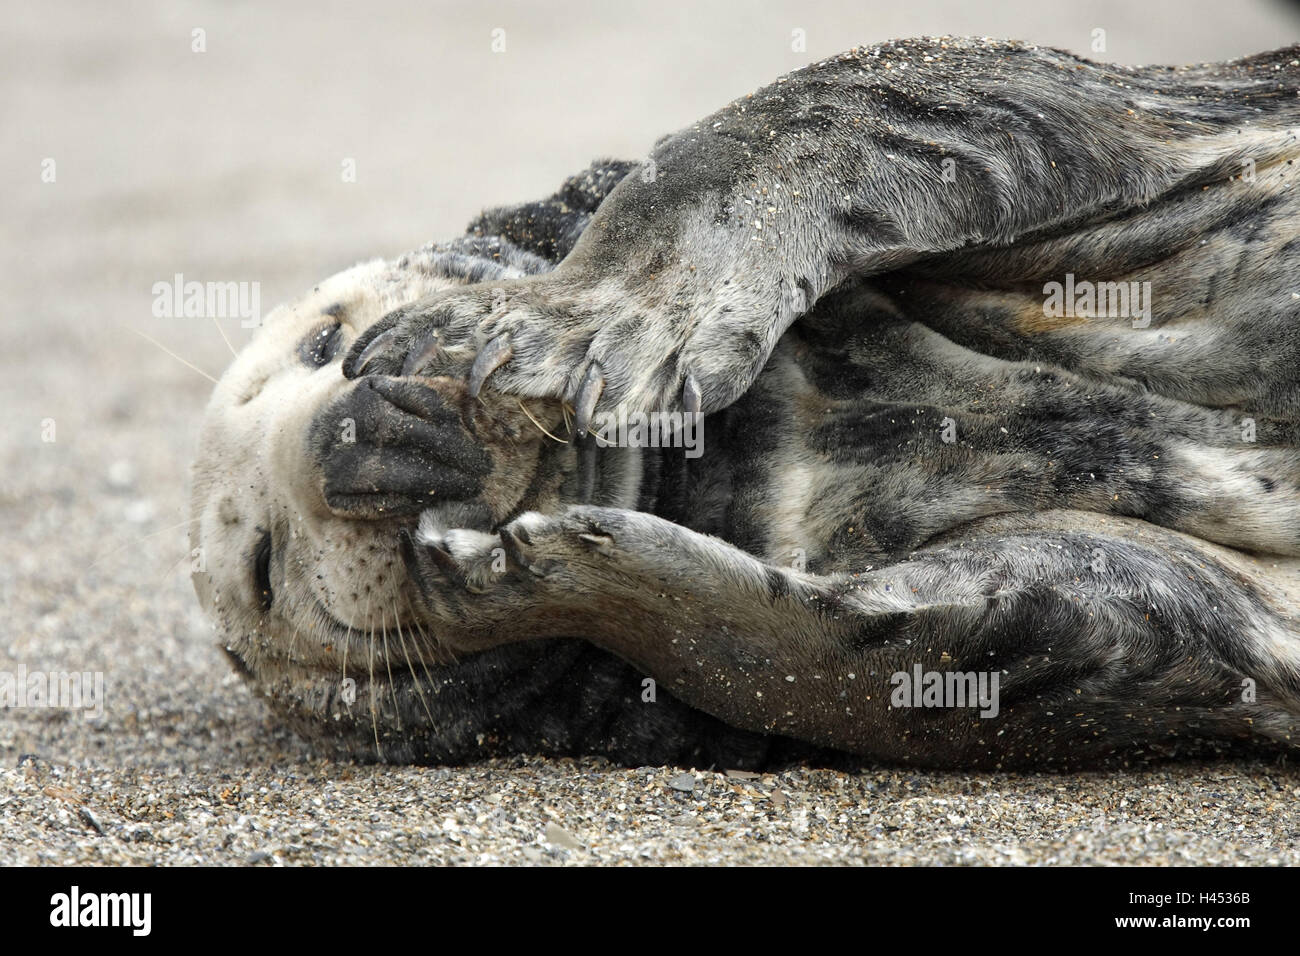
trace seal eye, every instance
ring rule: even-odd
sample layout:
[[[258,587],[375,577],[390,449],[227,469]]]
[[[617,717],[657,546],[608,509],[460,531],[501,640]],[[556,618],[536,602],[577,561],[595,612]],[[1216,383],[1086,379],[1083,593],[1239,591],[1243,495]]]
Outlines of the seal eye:
[[[254,551],[253,557],[255,594],[263,611],[269,611],[273,602],[273,593],[270,578],[270,562],[272,551],[272,539],[269,531],[263,531]]]
[[[322,367],[330,362],[339,351],[342,342],[341,325],[337,322],[317,327],[303,339],[298,348],[298,354],[302,362],[309,367],[316,368]]]

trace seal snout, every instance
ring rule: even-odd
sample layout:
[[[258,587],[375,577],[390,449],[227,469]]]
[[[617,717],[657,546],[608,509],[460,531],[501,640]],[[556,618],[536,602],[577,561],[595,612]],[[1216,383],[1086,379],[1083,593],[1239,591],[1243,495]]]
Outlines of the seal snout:
[[[378,519],[412,515],[437,502],[468,500],[478,495],[492,467],[491,457],[464,425],[461,410],[435,389],[415,379],[367,375],[328,405],[312,424],[310,439],[312,458],[321,466],[325,504],[337,516],[359,519]]]

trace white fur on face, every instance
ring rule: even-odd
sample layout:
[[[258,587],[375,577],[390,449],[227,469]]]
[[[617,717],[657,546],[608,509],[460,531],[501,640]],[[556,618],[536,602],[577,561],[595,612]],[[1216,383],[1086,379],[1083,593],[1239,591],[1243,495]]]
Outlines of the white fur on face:
[[[256,673],[285,655],[308,666],[340,667],[340,643],[354,639],[342,624],[363,635],[391,629],[398,620],[409,620],[409,606],[403,592],[405,576],[392,527],[386,522],[355,521],[334,516],[324,504],[319,467],[310,459],[306,438],[316,414],[349,386],[341,373],[341,360],[356,337],[393,308],[456,284],[418,267],[410,268],[375,259],[329,278],[297,302],[274,309],[251,342],[222,374],[205,413],[192,479],[191,508],[203,568],[192,576],[202,605],[217,623],[220,638]],[[307,366],[299,354],[299,346],[312,331],[338,321],[341,339],[335,358],[319,369]],[[275,545],[268,572],[274,602],[264,612],[254,559],[260,538],[269,530]],[[346,648],[367,655],[369,646]]]

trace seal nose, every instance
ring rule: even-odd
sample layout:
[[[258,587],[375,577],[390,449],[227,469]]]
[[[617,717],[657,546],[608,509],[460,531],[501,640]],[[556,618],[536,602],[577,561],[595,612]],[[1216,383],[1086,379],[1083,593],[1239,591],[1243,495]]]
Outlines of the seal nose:
[[[310,441],[313,460],[321,463],[325,504],[339,516],[371,520],[412,515],[436,502],[467,500],[477,495],[492,467],[491,457],[466,428],[459,411],[433,388],[413,379],[368,375],[330,404],[313,424]]]

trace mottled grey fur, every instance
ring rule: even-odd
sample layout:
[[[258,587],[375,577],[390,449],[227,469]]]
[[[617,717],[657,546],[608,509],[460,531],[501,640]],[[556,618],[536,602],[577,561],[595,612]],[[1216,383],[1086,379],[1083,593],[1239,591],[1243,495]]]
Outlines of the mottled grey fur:
[[[457,349],[493,347],[510,358],[488,380],[497,391],[572,400],[579,412],[679,409],[697,387],[704,412],[705,456],[605,448],[588,464],[573,443],[540,455],[536,473],[562,475],[559,494],[527,494],[505,520],[488,520],[472,494],[426,511],[418,532],[404,524],[404,555],[420,596],[419,625],[463,658],[434,679],[394,679],[370,713],[308,729],[360,750],[377,720],[389,757],[444,760],[514,749],[601,752],[622,760],[701,759],[761,764],[778,738],[881,759],[952,767],[1073,766],[1185,753],[1251,740],[1295,746],[1300,728],[1300,353],[1300,223],[1294,160],[1300,153],[1300,47],[1226,64],[1174,69],[1105,67],[1047,48],[954,39],[907,41],[851,51],[792,74],[660,143],[646,164],[597,166],[545,203],[487,214],[474,230],[559,265],[551,271],[459,289],[404,307],[356,339],[343,373],[391,390],[404,373],[465,374]],[[1093,281],[1151,283],[1151,321],[1045,315],[1044,286],[1069,274]],[[923,671],[998,673],[998,716],[962,707],[892,707],[893,674]],[[422,713],[416,695],[440,682],[469,691]],[[328,440],[317,449],[327,476],[349,470]],[[300,700],[286,709],[312,715],[335,705]],[[658,682],[658,703],[641,702],[644,676]]]

